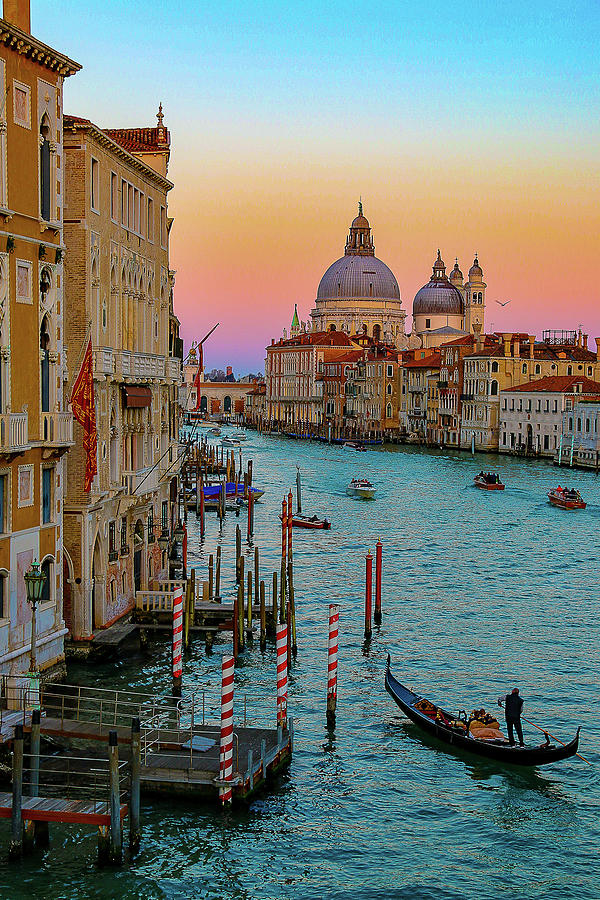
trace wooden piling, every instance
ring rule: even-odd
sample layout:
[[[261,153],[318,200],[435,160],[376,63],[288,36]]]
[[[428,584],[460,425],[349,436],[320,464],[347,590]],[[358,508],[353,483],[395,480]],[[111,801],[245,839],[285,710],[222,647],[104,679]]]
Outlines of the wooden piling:
[[[260,648],[263,652],[266,648],[266,615],[265,592],[265,584],[263,580],[260,583]]]
[[[248,463],[247,471],[248,481],[248,487],[252,487],[253,468],[253,464],[252,460],[249,460]]]
[[[132,854],[136,853],[139,849],[141,837],[140,812],[141,807],[140,800],[141,772],[141,748],[140,719],[135,717],[132,721],[131,732],[130,782],[129,815],[129,847]]]
[[[381,624],[382,618],[382,544],[378,539],[376,547],[376,564],[375,587],[375,605],[374,620],[377,625]]]
[[[237,595],[238,616],[238,620],[235,626],[238,631],[238,649],[239,651],[243,650],[245,645],[244,624],[244,583],[242,578],[238,584]]]
[[[252,577],[252,572],[248,570],[247,577],[247,633],[249,642],[252,638],[252,606],[253,600]]]
[[[109,767],[110,824],[110,862],[114,865],[120,864],[122,860],[122,846],[120,804],[119,770],[118,739],[116,730],[110,730],[108,741]]]
[[[288,669],[291,667],[292,652],[291,627],[291,614],[290,603],[289,598],[286,602],[286,611],[285,622],[287,626],[287,647]]]
[[[288,494],[287,511],[287,529],[288,559],[292,559],[292,539],[293,517],[293,496],[291,490]]]
[[[241,530],[239,524],[236,527],[236,583],[239,583],[240,577],[240,570],[241,548]]]
[[[196,496],[195,511],[197,518],[201,512],[201,495],[202,497],[201,478],[199,468],[196,471]]]
[[[259,593],[260,589],[259,570],[259,551],[258,547],[255,547],[254,558],[254,598],[255,606],[259,605],[260,594]]]
[[[201,476],[200,483],[200,535],[203,540],[205,533],[205,508],[204,485],[204,481]]]
[[[9,858],[16,859],[21,856],[23,847],[22,795],[23,769],[23,725],[18,723],[15,727],[13,746],[12,775],[12,802],[11,825],[11,840],[9,848]]]
[[[294,658],[297,654],[296,629],[295,599],[293,581],[293,562],[291,558],[288,561],[288,592],[291,621],[291,647]]]
[[[195,625],[195,610],[196,588],[196,571],[193,567],[190,572],[190,578],[189,613],[188,617],[190,626]]]
[[[214,561],[213,556],[212,554],[209,555],[208,572],[209,596],[209,602],[212,603],[214,595]]]
[[[278,604],[277,600],[278,596],[278,588],[277,581],[278,577],[276,571],[273,572],[272,587],[272,633],[274,636],[278,620]]]
[[[372,632],[372,626],[371,622],[372,612],[372,556],[370,550],[366,557],[365,595],[365,626],[364,635],[367,640],[371,638]]]
[[[221,576],[221,545],[218,545],[216,551],[216,559],[215,582],[215,594],[214,598],[216,602],[221,602],[220,586]]]

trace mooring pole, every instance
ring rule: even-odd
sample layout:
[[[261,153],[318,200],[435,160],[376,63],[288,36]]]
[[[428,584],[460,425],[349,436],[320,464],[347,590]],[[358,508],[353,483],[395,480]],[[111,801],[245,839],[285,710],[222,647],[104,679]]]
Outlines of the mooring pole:
[[[182,687],[182,642],[183,620],[183,595],[182,588],[180,587],[174,591],[173,598],[173,632],[172,655],[172,668],[173,682],[172,695],[175,697],[181,697]]]
[[[140,719],[135,717],[132,721],[131,732],[130,790],[129,813],[129,844],[131,853],[135,853],[139,850],[141,836],[140,813],[141,758],[141,748]]]
[[[236,524],[236,580],[239,584],[240,576],[240,570],[241,548],[241,530],[239,524]]]
[[[293,496],[291,490],[288,494],[287,513],[287,519],[288,535],[287,539],[288,547],[288,559],[292,559],[292,539],[293,517]]]
[[[200,536],[203,540],[205,533],[205,505],[204,484],[204,480],[201,476],[200,483]]]
[[[248,570],[247,577],[247,632],[248,642],[250,643],[252,639],[252,603],[253,599],[252,576],[252,572]]]
[[[277,585],[278,576],[276,571],[273,572],[272,587],[272,634],[274,636],[278,618],[278,608],[277,604],[278,592],[278,583]]]
[[[278,728],[285,729],[287,722],[287,693],[288,671],[287,636],[287,624],[279,624],[276,629],[276,654],[277,676],[277,724]]]
[[[40,730],[41,710],[39,708],[32,710],[30,748],[31,753],[30,770],[30,782],[29,795],[37,798],[39,791],[40,746]],[[47,847],[49,844],[49,827],[48,822],[38,821],[30,823],[33,827],[33,836],[38,847]]]
[[[233,718],[234,672],[234,659],[229,656],[223,656],[222,661],[221,711],[220,751],[219,756],[219,779],[221,783],[219,790],[220,801],[223,806],[231,804],[232,799],[232,786],[227,782],[231,782],[233,773],[233,743],[234,739]]]
[[[364,635],[367,640],[371,638],[372,632],[372,626],[371,622],[372,616],[372,556],[370,550],[366,557],[365,601],[365,626]]]
[[[337,666],[339,631],[339,605],[335,604],[330,604],[329,609],[329,629],[328,652],[328,672],[327,695],[327,723],[328,727],[334,727],[336,722],[337,686]]]
[[[260,583],[260,648],[263,652],[266,648],[266,615],[265,592],[265,584],[263,580]]]
[[[260,592],[259,569],[259,551],[256,545],[254,555],[254,598],[255,606],[258,606],[260,601]]]
[[[238,586],[238,642],[239,640],[238,646],[240,650],[243,650],[245,645],[244,626],[244,585],[243,570],[242,572]],[[243,556],[240,562],[243,563]]]
[[[23,725],[18,723],[15,727],[13,746],[12,775],[12,801],[11,824],[11,841],[9,849],[9,858],[15,859],[21,856],[23,847],[22,795],[23,769]]]
[[[375,586],[375,605],[374,620],[377,625],[381,624],[382,618],[382,544],[378,539],[376,547],[376,563]]]
[[[295,596],[294,596],[293,573],[293,564],[291,556],[288,562],[288,592],[291,622],[291,647],[294,658],[297,654],[296,629]]]
[[[110,730],[108,741],[109,763],[110,820],[110,863],[119,865],[122,860],[122,846],[120,804],[119,773],[118,739],[116,730]]]
[[[221,545],[218,545],[216,551],[216,559],[215,582],[215,593],[214,600],[220,603],[221,601],[220,589],[221,571]]]
[[[209,555],[208,572],[209,596],[209,602],[212,603],[214,595],[214,559],[212,554]]]

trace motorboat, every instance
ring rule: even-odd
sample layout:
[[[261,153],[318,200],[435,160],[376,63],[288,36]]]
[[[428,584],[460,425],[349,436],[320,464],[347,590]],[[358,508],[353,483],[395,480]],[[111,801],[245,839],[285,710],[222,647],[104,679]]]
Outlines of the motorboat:
[[[489,490],[505,490],[505,484],[501,482],[499,476],[495,473],[481,473],[474,477],[474,485],[480,489]]]
[[[242,430],[237,430],[232,433],[231,438],[239,443],[241,441],[246,441],[247,437],[246,433]]]
[[[224,437],[221,441],[222,446],[234,447],[240,445],[240,440],[233,437]]]
[[[376,489],[372,483],[366,479],[358,479],[354,478],[346,488],[346,493],[350,496],[360,499],[373,499],[375,494]]]
[[[292,514],[292,526],[308,529],[318,529],[329,530],[331,527],[331,523],[326,519],[321,519],[315,515],[309,516],[296,513],[297,514]],[[282,519],[281,514],[278,518]]]
[[[221,429],[218,427],[212,427],[209,432],[215,436],[220,436],[221,434]]]
[[[574,489],[559,486],[546,493],[551,504],[560,508],[568,510],[585,509],[586,505],[578,491]]]
[[[342,449],[358,451],[362,452],[366,452],[366,448],[360,444],[350,441],[348,441],[343,444]]]

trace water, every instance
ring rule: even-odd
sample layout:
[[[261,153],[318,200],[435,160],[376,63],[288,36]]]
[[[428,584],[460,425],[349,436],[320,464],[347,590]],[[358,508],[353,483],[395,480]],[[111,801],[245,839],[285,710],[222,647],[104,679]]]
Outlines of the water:
[[[334,524],[331,532],[294,532],[299,654],[290,677],[289,703],[297,727],[293,764],[274,790],[256,799],[249,809],[222,813],[191,801],[144,799],[142,851],[117,872],[96,869],[96,840],[92,829],[51,826],[52,851],[0,869],[1,897],[156,898],[340,898],[534,898],[599,898],[598,827],[600,732],[597,696],[600,481],[593,473],[559,471],[542,462],[404,449],[359,454],[333,447],[252,435],[242,452],[254,461],[255,483],[267,489],[256,509],[255,540],[261,551],[261,573],[266,579],[278,564],[280,536],[277,517],[283,492],[293,488],[297,463],[302,469],[304,510],[328,515]],[[386,652],[390,650],[397,677],[452,709],[492,706],[500,694],[518,684],[526,701],[524,713],[566,741],[582,725],[581,751],[593,766],[575,758],[542,769],[522,771],[451,753],[424,739],[402,715],[382,688]],[[75,668],[71,675],[89,684],[168,691],[169,646],[166,642],[153,644],[150,656],[96,669]],[[263,655],[256,645],[236,671],[236,696],[248,692],[250,714],[275,716],[275,668],[272,647]],[[364,556],[380,536],[384,546],[384,619],[367,650],[363,645]],[[325,687],[328,602],[341,605],[338,719],[334,736],[325,729]],[[209,658],[198,641],[184,670],[184,691],[203,684],[218,698],[221,643]],[[548,506],[544,492],[559,481],[577,484],[589,505],[584,512],[568,513]],[[219,532],[211,515],[203,550],[190,515],[190,562],[205,565]],[[229,512],[223,533],[225,587],[232,591],[235,524],[246,522]],[[355,501],[344,494],[351,476],[367,475],[378,487],[376,501]],[[508,487],[504,492],[487,493],[470,486],[479,468],[499,470]],[[0,826],[0,856],[7,858],[9,823]],[[525,725],[526,740],[537,743],[539,734]]]

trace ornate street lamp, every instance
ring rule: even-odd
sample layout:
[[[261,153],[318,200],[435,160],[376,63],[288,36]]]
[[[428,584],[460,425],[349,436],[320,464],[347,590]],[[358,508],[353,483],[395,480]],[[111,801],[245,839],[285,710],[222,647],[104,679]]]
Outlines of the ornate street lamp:
[[[41,600],[44,584],[46,580],[46,575],[41,569],[39,563],[33,561],[30,568],[24,575],[27,599],[30,604],[32,609],[31,632],[31,640],[30,673],[35,674],[37,669],[36,648],[36,613],[37,605]]]
[[[159,546],[163,552],[167,551],[169,546],[169,536],[167,531],[162,531],[158,538],[158,542]]]

